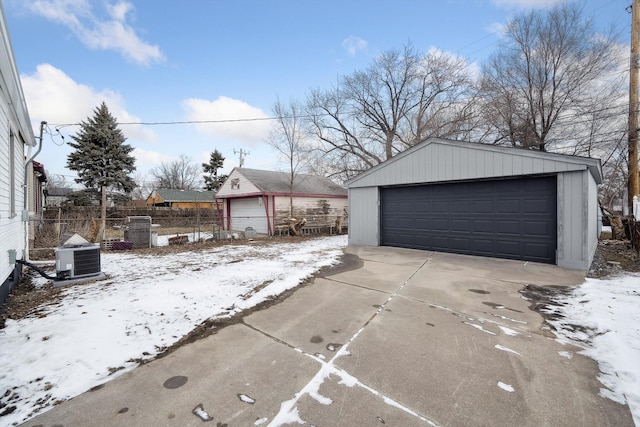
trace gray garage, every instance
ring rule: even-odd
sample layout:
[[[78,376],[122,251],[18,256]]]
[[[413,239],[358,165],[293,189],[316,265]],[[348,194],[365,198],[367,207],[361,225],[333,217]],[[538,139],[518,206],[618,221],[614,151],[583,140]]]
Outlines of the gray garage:
[[[355,245],[392,246],[556,264],[564,267],[587,270],[595,252],[599,230],[597,186],[602,180],[600,161],[595,159],[440,139],[430,139],[359,175],[347,182],[349,193],[349,243]]]

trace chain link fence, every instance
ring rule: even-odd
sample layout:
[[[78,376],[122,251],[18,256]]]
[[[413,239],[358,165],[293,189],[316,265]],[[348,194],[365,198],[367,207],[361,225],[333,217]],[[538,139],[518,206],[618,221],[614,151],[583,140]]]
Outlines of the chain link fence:
[[[70,237],[76,234],[91,242],[100,242],[103,249],[134,249],[155,246],[160,235],[171,244],[193,241],[256,237],[258,233],[250,227],[226,231],[221,212],[215,209],[184,209],[153,207],[147,208],[108,208],[104,232],[101,231],[102,224],[100,207],[60,207],[49,208],[45,211],[42,219],[32,220],[30,248],[35,251],[55,248],[61,246]],[[332,234],[340,234],[346,231],[346,223],[337,221],[338,217],[323,217],[322,224],[311,218],[299,231],[299,235]],[[270,231],[273,236],[291,236],[289,224],[282,221]],[[229,222],[233,224],[254,223],[258,219],[266,222],[266,218],[244,217],[234,217]]]

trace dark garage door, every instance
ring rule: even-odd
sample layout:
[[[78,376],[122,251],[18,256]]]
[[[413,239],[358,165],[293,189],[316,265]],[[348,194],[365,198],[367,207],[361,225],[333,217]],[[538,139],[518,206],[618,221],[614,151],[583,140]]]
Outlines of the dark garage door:
[[[381,245],[532,261],[555,264],[556,241],[556,177],[542,177],[398,187],[381,188]]]

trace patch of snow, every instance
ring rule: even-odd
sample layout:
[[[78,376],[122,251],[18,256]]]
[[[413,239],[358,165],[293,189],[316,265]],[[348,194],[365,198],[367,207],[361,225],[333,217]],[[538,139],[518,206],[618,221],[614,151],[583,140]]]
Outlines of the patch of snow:
[[[497,385],[502,389],[508,392],[513,392],[515,391],[513,387],[510,385],[500,382],[498,382]]]
[[[242,402],[250,404],[254,404],[256,402],[255,399],[254,399],[249,396],[245,394],[238,394],[238,397]]]
[[[512,353],[520,356],[521,354],[507,347],[505,347],[499,344],[495,345],[495,348],[503,351]]]
[[[202,404],[200,404],[194,408],[192,412],[195,415],[203,421],[212,421],[214,417],[210,417],[209,415],[204,409]]]
[[[497,326],[501,329],[504,334],[510,336],[515,336],[520,334],[516,331],[507,327],[501,326]]]
[[[501,319],[510,321],[516,323],[527,324],[528,322],[510,318],[509,317],[497,314],[491,313],[492,315]]]
[[[263,418],[257,419],[254,423],[254,425],[261,425],[267,422],[268,420],[268,418],[264,417]]]
[[[607,279],[586,279],[583,284],[575,288],[571,295],[555,297],[562,305],[555,308],[555,312],[564,316],[557,320],[549,321],[556,329],[561,338],[567,339],[573,344],[583,348],[580,353],[592,358],[598,362],[601,371],[598,378],[604,387],[600,391],[600,395],[621,403],[627,403],[632,413],[635,425],[640,426],[640,363],[640,297],[640,274],[629,274]],[[579,324],[581,328],[574,327]]]
[[[0,335],[0,390],[12,390],[9,395],[0,395],[0,403],[17,407],[14,412],[1,418],[6,425],[18,424],[50,408],[55,401],[69,399],[93,387],[113,379],[138,366],[137,360],[148,360],[176,342],[205,320],[229,317],[294,287],[323,267],[337,262],[347,244],[347,236],[333,236],[297,242],[267,245],[233,245],[165,255],[147,255],[128,252],[101,253],[101,266],[108,279],[60,288],[60,296],[54,304],[41,306],[38,312],[19,320],[8,320]],[[33,280],[38,284],[46,283],[45,279],[38,277]]]
[[[573,354],[572,352],[562,351],[558,351],[558,354],[562,357],[569,359],[571,359],[573,358]]]
[[[288,424],[306,424],[300,417],[298,409],[295,404],[299,398],[294,398],[288,401],[282,402],[280,410],[274,418],[268,425],[268,427],[277,427]]]
[[[481,325],[477,325],[472,323],[466,322],[462,322],[465,324],[473,327],[481,331],[491,335],[497,335],[497,334],[491,331],[484,329]]]

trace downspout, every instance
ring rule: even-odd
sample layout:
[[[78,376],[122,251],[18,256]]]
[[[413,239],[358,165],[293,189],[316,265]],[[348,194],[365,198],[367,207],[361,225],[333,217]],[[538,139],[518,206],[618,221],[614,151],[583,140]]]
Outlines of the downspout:
[[[38,261],[30,260],[29,255],[29,198],[29,167],[35,158],[40,152],[42,150],[43,140],[43,134],[44,128],[47,124],[47,121],[42,121],[40,125],[39,145],[37,151],[29,159],[25,164],[24,179],[24,200],[23,219],[25,231],[24,233],[25,239],[24,245],[25,249],[25,261],[35,265],[47,265],[55,262],[55,260],[43,261]]]

